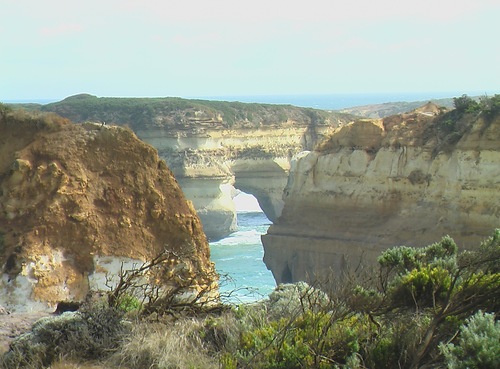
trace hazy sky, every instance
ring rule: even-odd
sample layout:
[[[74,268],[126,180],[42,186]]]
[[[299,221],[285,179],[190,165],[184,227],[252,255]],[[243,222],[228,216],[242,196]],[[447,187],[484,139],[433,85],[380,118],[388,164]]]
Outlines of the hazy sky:
[[[414,1],[390,0],[254,0],[250,1],[222,0],[85,0],[0,0],[0,101],[37,98],[61,98],[78,93],[85,92],[101,96],[191,96],[297,94],[446,91],[500,93],[500,45],[499,38],[500,0],[422,0]]]

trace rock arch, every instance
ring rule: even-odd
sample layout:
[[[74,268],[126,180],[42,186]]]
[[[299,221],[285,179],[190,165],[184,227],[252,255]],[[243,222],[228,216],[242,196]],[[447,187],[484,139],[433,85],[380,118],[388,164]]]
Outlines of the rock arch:
[[[275,159],[273,160],[262,160],[256,161],[238,160],[233,163],[231,169],[234,174],[234,187],[246,193],[253,195],[268,218],[274,222],[281,214],[284,204],[282,194],[288,180],[289,162],[284,160]]]
[[[179,182],[187,198],[191,200],[201,220],[205,233],[210,240],[216,240],[224,237],[236,230],[236,211],[233,199],[238,190],[253,195],[268,218],[273,222],[280,216],[284,205],[282,195],[288,179],[289,163],[288,158],[270,158],[268,159],[240,159],[225,162],[224,165],[228,172],[226,176],[200,177],[179,177]]]
[[[319,140],[328,135],[335,129],[335,125],[325,125],[311,130],[308,125],[290,125],[284,126],[244,128],[222,130],[216,127],[198,132],[168,131],[160,128],[156,129],[138,130],[137,134],[140,138],[156,147],[161,157],[165,160],[177,179],[187,198],[191,200],[202,222],[205,233],[210,240],[221,239],[236,230],[236,212],[233,200],[237,188],[255,196],[266,215],[273,222],[280,216],[284,205],[282,197],[284,189],[287,183],[290,164],[294,155],[313,146]]]

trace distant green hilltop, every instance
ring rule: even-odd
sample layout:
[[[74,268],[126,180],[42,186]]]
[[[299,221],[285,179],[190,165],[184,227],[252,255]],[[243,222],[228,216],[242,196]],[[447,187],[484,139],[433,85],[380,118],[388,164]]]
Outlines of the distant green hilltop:
[[[352,120],[356,118],[350,114],[317,109],[274,104],[232,102],[192,99],[186,99],[175,97],[149,98],[131,98],[99,97],[88,94],[80,94],[66,98],[61,101],[43,105],[39,104],[17,104],[16,106],[29,110],[37,110],[47,112],[53,112],[77,122],[92,121],[104,121],[116,124],[126,124],[134,128],[149,126],[191,126],[197,124],[211,124],[226,127],[242,126],[250,128],[287,123],[302,125],[308,125],[312,124],[325,125]]]
[[[325,125],[353,120],[357,117],[381,118],[410,111],[419,107],[430,101],[446,108],[453,108],[455,98],[432,99],[428,101],[410,101],[390,102],[358,106],[339,110],[327,110],[294,106],[289,104],[249,103],[234,101],[222,101],[195,99],[188,99],[176,97],[138,98],[99,97],[89,94],[78,94],[53,103],[46,104],[26,103],[6,105],[31,111],[55,112],[76,122],[93,121],[104,121],[117,124],[128,125],[132,128],[151,126],[191,126],[195,124],[211,124],[223,127],[254,127],[282,124],[288,122],[293,124],[306,125],[314,124]],[[477,102],[490,99],[486,96],[476,96],[470,98]]]

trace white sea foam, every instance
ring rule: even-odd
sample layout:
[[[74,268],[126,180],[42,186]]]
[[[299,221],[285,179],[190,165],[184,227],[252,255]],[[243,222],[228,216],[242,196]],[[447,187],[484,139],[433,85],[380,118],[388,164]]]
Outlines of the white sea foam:
[[[263,233],[257,230],[251,230],[249,231],[240,231],[236,232],[221,240],[212,243],[212,245],[225,246],[236,246],[244,244],[254,244],[260,237]]]

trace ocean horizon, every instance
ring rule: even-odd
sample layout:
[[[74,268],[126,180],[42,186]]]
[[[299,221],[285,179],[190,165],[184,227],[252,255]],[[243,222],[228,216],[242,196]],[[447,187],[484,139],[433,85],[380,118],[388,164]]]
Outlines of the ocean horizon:
[[[425,101],[446,98],[451,98],[460,96],[464,94],[471,96],[491,95],[496,93],[488,92],[455,92],[451,91],[449,92],[412,92],[390,93],[343,93],[321,94],[287,94],[265,95],[222,95],[162,96],[165,97],[177,97],[187,99],[210,100],[235,102],[289,105],[326,110],[337,110],[359,106],[385,103],[392,102],[402,102]],[[60,101],[65,98],[35,98],[33,99],[16,99],[0,100],[4,103],[15,104],[28,104],[30,103],[42,105]]]
[[[459,97],[465,93],[470,96],[479,96],[486,93],[478,92],[469,93],[463,92],[403,92],[401,93],[346,93],[324,94],[312,94],[296,95],[292,94],[288,95],[241,95],[237,96],[233,95],[211,96],[193,96],[188,99],[210,100],[225,101],[232,101],[246,103],[256,103],[288,105],[325,110],[338,110],[360,106],[386,103],[393,102],[402,102],[425,101],[447,98]]]

